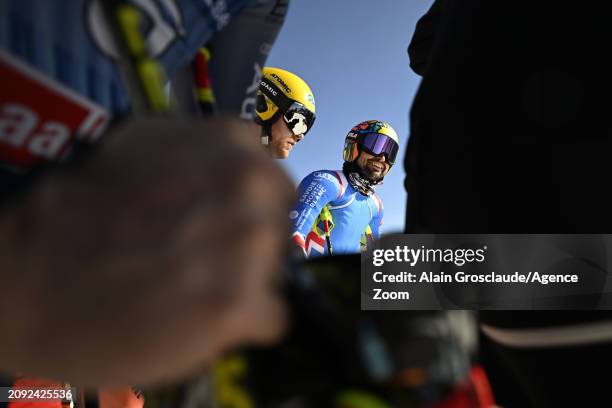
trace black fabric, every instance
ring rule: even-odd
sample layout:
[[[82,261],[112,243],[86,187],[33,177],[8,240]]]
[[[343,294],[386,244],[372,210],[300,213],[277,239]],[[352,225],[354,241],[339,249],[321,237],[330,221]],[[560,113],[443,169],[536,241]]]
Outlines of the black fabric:
[[[243,385],[255,402],[257,407],[277,407],[298,401],[307,407],[332,407],[334,399],[343,390],[365,391],[389,403],[389,406],[420,407],[438,400],[450,392],[456,384],[464,379],[469,369],[469,357],[460,340],[461,336],[450,323],[448,312],[424,311],[413,313],[409,319],[403,311],[361,311],[359,304],[361,300],[359,267],[361,259],[359,254],[312,258],[306,261],[298,268],[288,268],[285,293],[290,306],[292,324],[288,335],[282,343],[270,348],[252,348],[242,352],[249,364]],[[410,386],[396,382],[398,374],[406,368],[423,369],[424,382]],[[386,365],[385,360],[389,363],[390,372],[380,373],[380,367]]]
[[[445,7],[445,0],[435,0],[426,14],[421,17],[417,23],[415,31],[408,48],[408,53],[411,67],[415,73],[423,76],[426,70],[428,62],[432,59],[431,55],[435,46],[436,38],[440,37],[439,33],[442,25],[440,22],[444,17]]]
[[[232,19],[229,24],[210,41],[211,57],[209,64],[211,83],[215,97],[215,106],[220,114],[238,114],[245,119],[255,118],[256,96],[260,76],[270,51],[283,24],[289,6],[290,0],[258,0]]]
[[[612,221],[607,215],[612,199],[600,178],[612,170],[608,95],[611,87],[608,73],[610,66],[602,52],[610,33],[603,18],[592,17],[592,11],[541,7],[525,3],[512,6],[491,2],[468,1],[454,2],[453,13],[445,21],[447,35],[441,41],[415,100],[411,114],[411,132],[406,163],[409,197],[408,228],[441,232],[560,232],[609,232]]]
[[[608,192],[608,178],[612,171],[612,126],[610,120],[612,85],[608,45],[612,30],[607,14],[599,2],[568,3],[519,1],[515,2],[494,2],[483,0],[445,0],[443,13],[437,13],[436,28],[421,23],[412,46],[413,64],[424,76],[411,111],[411,131],[405,164],[408,198],[406,231],[417,233],[612,233],[612,196]],[[571,348],[517,350],[484,341],[483,347],[485,364],[491,368],[493,386],[498,390],[499,403],[505,407],[523,406],[509,395],[525,389],[525,397],[534,406],[594,406],[585,401],[608,401],[609,393],[593,368],[612,358],[612,345],[602,344]],[[528,327],[561,326],[580,322],[612,319],[611,312],[523,312],[482,312],[481,321],[502,327]],[[433,35],[430,47],[415,51]]]
[[[587,347],[576,347],[529,349],[517,349],[501,346],[483,336],[481,346],[484,365],[492,382],[492,386],[497,398],[497,403],[504,407],[539,408],[608,406],[611,398],[609,386],[610,380],[606,374],[609,369],[611,343],[592,344]]]

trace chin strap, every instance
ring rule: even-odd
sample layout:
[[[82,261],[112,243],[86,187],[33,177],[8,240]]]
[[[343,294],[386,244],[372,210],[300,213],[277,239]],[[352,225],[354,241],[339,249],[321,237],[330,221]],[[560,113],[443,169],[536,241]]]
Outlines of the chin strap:
[[[267,125],[263,125],[260,138],[261,144],[265,146],[269,146],[270,142],[270,140],[271,126]]]

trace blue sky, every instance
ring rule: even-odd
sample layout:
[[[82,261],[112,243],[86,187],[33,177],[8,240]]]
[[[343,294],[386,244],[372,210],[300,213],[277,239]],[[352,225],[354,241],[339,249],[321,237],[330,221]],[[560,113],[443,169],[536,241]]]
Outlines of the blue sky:
[[[352,126],[364,120],[377,119],[389,122],[400,136],[400,155],[383,184],[377,189],[385,205],[384,233],[403,231],[405,213],[406,195],[403,183],[405,175],[403,164],[409,127],[408,113],[420,79],[410,68],[406,50],[418,19],[430,6],[432,0],[377,0],[292,0],[285,23],[269,56],[267,65],[286,69],[302,77],[310,86],[315,94],[317,113],[316,123],[305,139],[294,148],[289,159],[280,161],[296,183],[312,171],[320,169],[340,169],[342,164],[342,152],[345,136]]]

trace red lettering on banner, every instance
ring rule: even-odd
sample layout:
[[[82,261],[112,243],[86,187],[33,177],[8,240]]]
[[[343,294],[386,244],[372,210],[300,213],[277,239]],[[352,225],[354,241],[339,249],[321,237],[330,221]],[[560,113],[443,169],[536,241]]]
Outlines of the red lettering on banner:
[[[0,97],[0,163],[8,166],[25,168],[30,167],[49,161],[58,160],[68,151],[72,140],[76,138],[93,141],[100,135],[111,116],[105,109],[80,95],[60,83],[45,76],[30,66],[5,53],[0,51],[0,75],[3,79],[3,88]]]

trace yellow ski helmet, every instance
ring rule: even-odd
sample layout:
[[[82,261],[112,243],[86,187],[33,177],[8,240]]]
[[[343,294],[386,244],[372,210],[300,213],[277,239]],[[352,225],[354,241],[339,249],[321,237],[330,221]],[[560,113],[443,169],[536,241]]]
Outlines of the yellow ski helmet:
[[[305,134],[310,130],[315,120],[315,103],[313,94],[309,86],[298,76],[282,69],[269,67],[264,67],[262,71],[262,77],[259,84],[256,103],[256,122],[264,126],[272,124],[282,115],[290,130],[296,135]]]
[[[352,162],[358,157],[361,150],[374,155],[385,154],[385,159],[390,165],[394,164],[399,148],[399,139],[394,129],[386,122],[375,120],[369,120],[360,123],[353,127],[346,136],[343,157],[344,161],[348,162]]]

